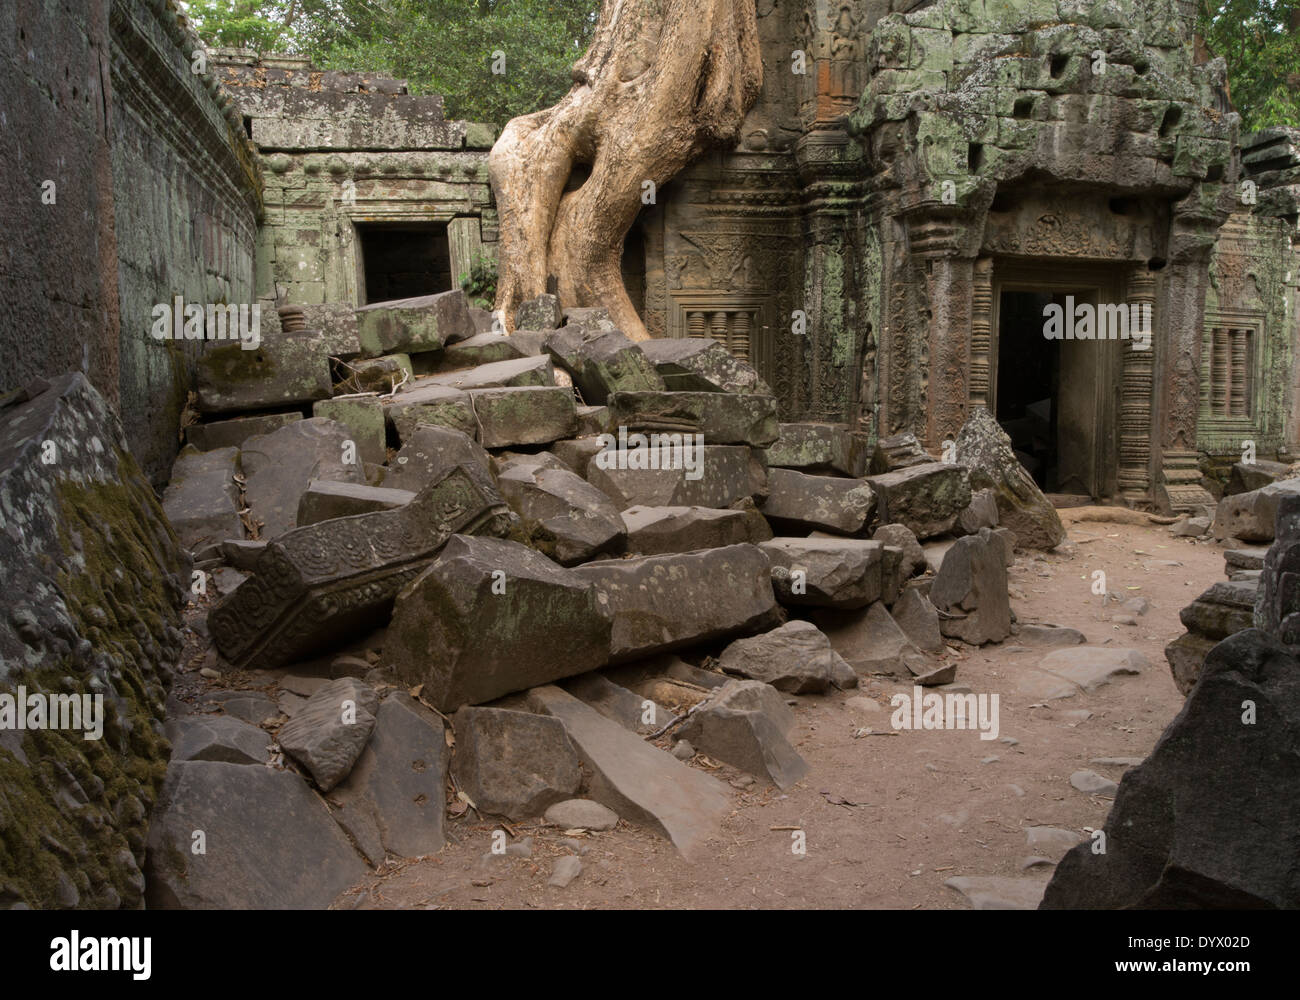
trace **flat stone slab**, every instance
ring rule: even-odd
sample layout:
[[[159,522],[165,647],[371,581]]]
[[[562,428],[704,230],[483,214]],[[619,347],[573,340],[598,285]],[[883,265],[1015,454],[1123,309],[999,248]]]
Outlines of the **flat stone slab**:
[[[688,861],[702,856],[707,840],[716,834],[731,805],[724,787],[715,778],[691,769],[557,687],[544,685],[529,692],[529,703],[532,710],[561,719],[578,750],[591,784],[591,797],[630,822],[641,824],[670,839]]]
[[[302,498],[314,480],[326,480],[365,485],[364,471],[358,454],[351,463],[345,462],[351,431],[346,426],[325,418],[313,418],[288,425],[268,435],[251,438],[242,445],[241,460],[245,481],[244,492],[254,521],[260,524],[260,538],[273,539],[297,527],[297,514]]]
[[[587,561],[601,553],[622,551],[626,535],[623,519],[614,504],[596,488],[568,469],[543,467],[538,463],[517,461],[502,470],[497,483],[504,498],[532,530],[532,542],[561,564],[568,566]],[[547,455],[557,466],[561,463]]]
[[[962,876],[945,880],[945,886],[954,889],[967,899],[973,910],[1036,910],[1043,897],[1048,882],[1042,879],[993,876]]]
[[[567,325],[546,337],[545,349],[549,356],[569,374],[587,404],[604,405],[618,391],[663,390],[665,386],[655,367],[642,351],[641,347],[617,330],[601,330]]]
[[[328,353],[315,347],[311,341],[285,337],[276,341],[264,341],[257,350],[244,350],[237,342],[208,349],[199,357],[196,382],[199,411],[205,413],[228,413],[279,409],[329,398],[333,390]]]
[[[441,373],[423,378],[417,383],[417,387],[422,388],[428,385],[439,385],[464,391],[481,388],[527,387],[533,386],[550,387],[556,386],[553,364],[548,357],[540,356],[529,356],[520,358],[487,363],[470,369]]]
[[[386,423],[383,404],[376,395],[354,395],[319,401],[313,404],[312,412],[314,417],[331,419],[347,427],[355,444],[355,450],[362,463],[382,464],[386,459]]]
[[[312,480],[300,501],[296,521],[299,526],[308,526],[332,519],[383,510],[389,510],[404,506],[416,497],[416,493],[409,490],[367,486],[355,483]]]
[[[613,612],[610,662],[624,662],[696,643],[759,631],[774,624],[778,613],[770,579],[770,565],[761,550],[752,545],[737,545],[688,553],[594,562],[569,571],[594,585],[602,603]]]
[[[1039,669],[1069,681],[1089,693],[1106,684],[1117,676],[1137,675],[1151,666],[1147,656],[1138,650],[1112,647],[1079,646],[1054,651],[1043,658],[1038,665]]]
[[[711,338],[653,338],[640,344],[641,350],[654,365],[667,388],[672,391],[701,391],[771,395],[771,390],[750,364],[737,358]]]
[[[516,360],[527,355],[521,348],[519,340],[502,334],[482,333],[445,348],[440,364],[441,368],[450,371],[481,366],[487,364]]]
[[[572,435],[576,430],[577,420],[575,399],[571,390],[564,387],[529,386],[521,387],[472,389],[468,392],[479,429],[478,439],[485,449],[549,443]]]
[[[231,447],[202,453],[189,449],[182,451],[173,464],[170,481],[164,493],[162,508],[182,544],[193,551],[212,543],[244,538],[244,529],[239,514],[239,487],[234,478],[240,471],[238,449]]]
[[[778,440],[767,447],[766,458],[770,467],[790,468],[810,474],[840,473],[851,478],[862,478],[867,472],[870,454],[865,435],[850,431],[845,425],[825,423],[780,423]]]
[[[771,538],[771,528],[757,510],[737,510],[703,507],[674,506],[656,507],[639,505],[625,509],[621,515],[627,534],[627,548],[630,553],[648,555],[690,551],[746,543],[761,543]]]
[[[610,427],[627,428],[628,433],[669,433],[702,434],[708,444],[741,444],[763,448],[775,442],[779,435],[776,401],[772,396],[710,392],[690,392],[618,391],[608,397]]]
[[[253,436],[270,433],[287,424],[302,420],[302,413],[297,411],[288,413],[266,414],[186,425],[186,442],[204,452],[233,447],[238,448],[244,441]]]
[[[598,670],[560,681],[558,686],[630,731],[645,735],[655,732],[671,719],[673,713],[625,687],[615,683]]]
[[[265,767],[206,761],[188,761],[171,764],[151,818],[145,867],[147,905],[152,909],[324,909],[345,889],[361,880],[369,871],[321,801],[298,775]],[[195,830],[203,831],[207,853],[192,854]]]
[[[467,392],[446,385],[422,383],[415,387],[399,392],[387,403],[385,411],[386,422],[394,428],[400,441],[406,442],[421,423],[446,427],[459,431],[471,438],[476,438],[478,431],[477,423]]]
[[[271,738],[265,731],[240,719],[226,715],[193,714],[170,719],[165,726],[166,735],[172,746],[171,760],[175,762],[196,760],[222,762],[236,764],[265,764],[270,758]]]
[[[467,299],[460,289],[433,295],[381,302],[356,309],[357,337],[362,355],[372,358],[397,353],[415,354],[439,350],[447,343],[468,339],[475,333]]]
[[[457,740],[452,772],[460,789],[470,796],[478,811],[519,821],[539,816],[549,807],[572,797],[578,791],[582,777],[578,754],[562,722],[554,718],[506,709],[464,706],[456,712],[453,722]]]
[[[220,653],[234,665],[269,669],[329,646],[359,630],[382,625],[399,590],[422,571],[447,539],[456,533],[506,533],[509,513],[497,494],[489,494],[464,470],[458,466],[403,507],[328,521],[294,530],[270,543],[255,564],[255,573],[209,613],[208,627]]]
[[[354,678],[343,677],[321,686],[278,732],[278,743],[285,752],[308,770],[322,791],[328,791],[348,775],[374,730],[379,703],[378,695],[370,686]]]
[[[778,531],[789,533],[819,529],[850,535],[863,531],[872,520],[876,507],[876,495],[865,480],[808,475],[788,469],[774,468],[768,474],[768,495],[762,503],[762,512]]]
[[[707,445],[688,454],[685,449],[660,451],[660,467],[640,464],[653,459],[632,449],[620,450],[614,446],[616,439],[609,437],[607,445],[589,459],[585,478],[604,493],[622,510],[637,506],[657,507],[688,506],[727,508],[744,499],[763,495],[767,485],[767,472],[761,460],[761,453],[744,446]]]
[[[760,544],[771,563],[774,589],[780,603],[793,606],[832,607],[846,609],[861,608],[881,599],[884,546],[881,542],[853,539],[795,538],[781,537]]]
[[[876,493],[880,518],[883,523],[901,523],[910,529],[920,541],[952,531],[971,502],[971,487],[966,469],[958,465],[939,462],[929,462],[869,477],[868,481]]]

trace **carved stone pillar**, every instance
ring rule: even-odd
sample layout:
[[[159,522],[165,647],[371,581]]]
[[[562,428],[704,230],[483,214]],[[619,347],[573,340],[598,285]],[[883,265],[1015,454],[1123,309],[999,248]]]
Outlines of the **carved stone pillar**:
[[[1152,317],[1148,350],[1138,350],[1139,341],[1132,338],[1122,343],[1123,357],[1120,406],[1120,466],[1118,472],[1119,491],[1131,505],[1147,505],[1151,503],[1151,480],[1150,473],[1152,428],[1153,376],[1156,341],[1154,331],[1155,277],[1144,264],[1131,269],[1127,283],[1127,299],[1131,314],[1137,316],[1142,323],[1147,315]]]
[[[989,407],[991,394],[990,379],[991,364],[992,290],[993,258],[980,258],[975,261],[973,269],[971,320],[971,350],[970,405]]]
[[[1245,417],[1247,413],[1247,333],[1245,329],[1236,328],[1229,331],[1231,376],[1229,391],[1229,417]]]

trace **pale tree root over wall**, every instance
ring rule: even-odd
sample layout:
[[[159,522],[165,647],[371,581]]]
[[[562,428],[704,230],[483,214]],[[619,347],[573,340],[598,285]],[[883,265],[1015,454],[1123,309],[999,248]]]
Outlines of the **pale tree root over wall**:
[[[622,283],[621,262],[624,241],[642,206],[646,181],[660,188],[707,148],[735,144],[744,118],[758,96],[762,79],[754,0],[604,0],[590,50],[573,68],[574,87],[555,107],[510,121],[490,154],[489,167],[500,215],[499,278],[495,308],[503,312],[508,330],[519,305],[545,292],[556,293],[564,307],[602,305],[628,337],[643,341],[648,335]],[[589,165],[591,173],[578,189],[565,193],[571,174]]]

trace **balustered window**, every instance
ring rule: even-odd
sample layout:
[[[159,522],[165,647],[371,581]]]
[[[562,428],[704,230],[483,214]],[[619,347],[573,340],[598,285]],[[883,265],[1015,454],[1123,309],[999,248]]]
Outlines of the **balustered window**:
[[[1256,329],[1248,325],[1223,322],[1207,327],[1202,348],[1202,412],[1211,417],[1250,419],[1254,410],[1254,377],[1256,338]]]

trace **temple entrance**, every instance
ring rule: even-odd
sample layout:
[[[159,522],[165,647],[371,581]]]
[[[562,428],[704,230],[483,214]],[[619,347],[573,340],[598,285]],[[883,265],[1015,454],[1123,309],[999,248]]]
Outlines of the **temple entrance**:
[[[1048,339],[1044,328],[1053,306],[1061,310],[1117,300],[1108,275],[1094,284],[1082,275],[1070,282],[1005,279],[995,284],[996,376],[994,380],[993,409],[997,421],[1010,436],[1018,458],[1044,492],[1100,499],[1115,492],[1117,451],[1114,438],[1118,406],[1115,390],[1116,343],[1103,339]]]
[[[447,224],[428,222],[424,223],[357,223],[358,253],[363,281],[359,305],[434,294],[453,289]]]

